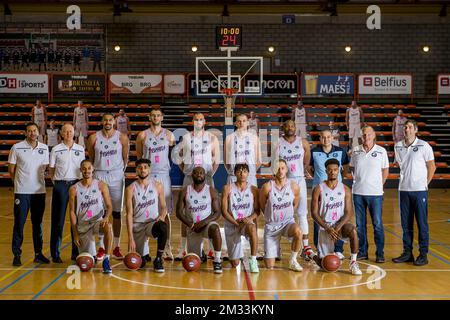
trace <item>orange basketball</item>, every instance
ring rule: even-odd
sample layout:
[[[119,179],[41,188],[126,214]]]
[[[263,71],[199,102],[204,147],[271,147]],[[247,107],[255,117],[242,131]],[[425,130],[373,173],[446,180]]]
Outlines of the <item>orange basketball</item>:
[[[123,261],[126,267],[131,270],[136,270],[140,268],[142,263],[142,260],[141,255],[135,252],[130,252],[124,257]]]
[[[86,272],[90,270],[94,265],[94,257],[90,254],[86,252],[79,254],[76,259],[76,263],[82,272]]]
[[[341,264],[341,262],[338,256],[334,254],[328,254],[323,258],[321,263],[324,270],[328,272],[336,272],[339,268]]]
[[[189,272],[199,270],[201,265],[201,260],[199,256],[194,253],[189,253],[185,256],[183,257],[182,264],[185,270]]]

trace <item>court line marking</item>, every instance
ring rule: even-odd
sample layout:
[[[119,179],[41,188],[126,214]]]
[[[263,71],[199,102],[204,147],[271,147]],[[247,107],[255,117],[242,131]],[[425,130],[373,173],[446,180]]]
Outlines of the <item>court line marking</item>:
[[[66,274],[66,271],[64,271],[60,274],[52,281],[42,289],[33,297],[32,296],[31,300],[35,300],[44,292],[51,286],[55,283],[65,274]]]
[[[367,265],[378,270],[381,274],[376,278],[365,282],[346,285],[330,287],[320,288],[293,289],[283,290],[253,290],[254,293],[264,293],[297,292],[319,291],[340,289],[360,286],[367,285],[371,283],[375,283],[382,280],[387,275],[386,271],[378,266],[369,264],[370,263],[358,262],[361,264]],[[171,289],[178,290],[195,291],[218,292],[228,292],[241,293],[248,292],[248,290],[240,290],[218,289],[196,288],[177,287],[173,286],[158,285],[154,284],[131,280],[118,276],[114,273],[110,275],[110,276],[123,281],[135,284],[159,288]],[[286,272],[286,268],[278,271]],[[276,270],[271,270],[272,272]]]
[[[254,291],[250,277],[243,259],[240,259],[240,264],[242,264],[245,278],[249,296],[250,301],[251,300],[255,300],[255,296]],[[240,267],[239,265],[238,267]]]
[[[4,281],[5,280],[17,272],[23,270],[25,267],[26,266],[30,264],[34,261],[34,258],[31,258],[21,266],[17,268],[16,268],[12,271],[4,276],[0,278],[0,282]],[[65,249],[71,242],[69,242],[61,248],[61,251]],[[50,249],[47,249],[43,251],[43,254],[47,254]],[[69,233],[67,236],[62,239],[62,241],[66,240],[70,235]],[[40,265],[39,263],[36,267]],[[32,269],[34,269],[33,267]],[[0,291],[1,293],[1,289]]]
[[[447,255],[435,249],[429,245],[429,250],[432,251],[434,252],[428,252],[430,253],[429,254],[438,259],[449,265],[450,265],[450,256]],[[385,231],[401,239],[403,238],[395,232],[386,228],[385,227]],[[418,247],[418,241],[413,239],[413,243],[417,245],[415,246]],[[438,254],[439,254],[445,258],[440,257],[437,255]],[[432,253],[435,252],[437,253],[437,254]]]

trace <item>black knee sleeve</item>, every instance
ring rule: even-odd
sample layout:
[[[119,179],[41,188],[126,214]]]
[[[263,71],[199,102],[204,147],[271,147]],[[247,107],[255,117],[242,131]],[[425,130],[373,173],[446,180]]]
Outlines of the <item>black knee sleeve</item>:
[[[161,221],[156,221],[152,228],[152,233],[153,237],[157,238],[157,248],[159,251],[163,251],[165,247],[167,239],[168,233],[167,225],[165,222]]]
[[[121,213],[116,211],[113,211],[112,214],[113,219],[121,219]]]

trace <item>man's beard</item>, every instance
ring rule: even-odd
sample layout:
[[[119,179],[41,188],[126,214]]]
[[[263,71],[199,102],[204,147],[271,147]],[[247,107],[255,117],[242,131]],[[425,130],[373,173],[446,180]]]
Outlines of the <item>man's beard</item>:
[[[145,180],[149,175],[150,174],[145,175],[147,176],[139,175],[138,176],[141,180]]]
[[[202,178],[193,178],[193,181],[195,185],[199,185],[205,182],[205,178],[204,177]]]
[[[295,135],[295,131],[291,131],[289,129],[286,133],[285,131],[285,136],[290,137],[294,136]]]

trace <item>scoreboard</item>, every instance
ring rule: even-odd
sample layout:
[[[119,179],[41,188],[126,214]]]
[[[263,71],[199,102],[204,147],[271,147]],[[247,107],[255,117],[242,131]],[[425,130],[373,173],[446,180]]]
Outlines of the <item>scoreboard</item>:
[[[216,26],[216,49],[223,48],[229,48],[233,47],[242,48],[242,26]]]

